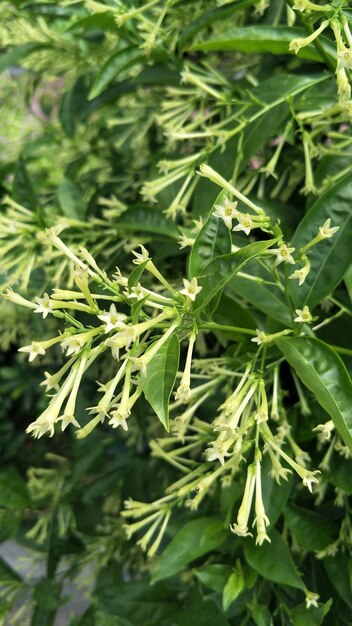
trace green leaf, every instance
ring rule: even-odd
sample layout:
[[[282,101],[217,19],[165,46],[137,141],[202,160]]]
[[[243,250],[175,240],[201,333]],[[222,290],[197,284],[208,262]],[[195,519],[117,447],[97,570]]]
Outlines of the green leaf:
[[[134,207],[123,213],[118,219],[117,224],[119,229],[133,232],[142,233],[147,232],[155,235],[157,234],[166,236],[176,240],[180,237],[175,223],[160,212],[158,210],[145,207]]]
[[[271,317],[285,326],[291,326],[292,322],[292,318],[286,301],[279,289],[273,286],[262,284],[253,280],[245,278],[241,276],[235,276],[228,284],[225,291],[241,297],[251,304],[258,310]],[[246,274],[254,277],[258,276],[259,280],[271,280],[272,276],[263,268],[254,262],[250,262],[246,268]]]
[[[230,231],[226,226],[223,220],[213,216],[214,206],[221,203],[226,193],[222,191],[217,198],[206,222],[199,233],[192,247],[189,263],[189,273],[191,277],[198,276],[206,265],[212,260],[217,257],[227,254],[231,252],[231,236]]]
[[[223,522],[207,517],[197,519],[189,522],[183,526],[164,551],[154,567],[152,578],[153,582],[175,575],[185,567],[189,563],[203,555],[216,549],[223,541],[227,535],[227,531],[224,527]]]
[[[100,13],[96,13],[86,16],[81,19],[70,25],[66,32],[74,31],[79,30],[90,30],[92,29],[97,30],[101,29],[105,31],[106,30],[116,33],[118,30],[114,16],[112,12],[107,11]]]
[[[305,37],[306,33],[304,29],[292,27],[280,26],[257,25],[234,28],[212,39],[194,44],[188,49],[192,51],[207,51],[211,50],[222,51],[230,50],[243,52],[251,54],[268,53],[280,55],[287,54],[292,54],[289,50],[289,44],[293,39]],[[307,46],[302,47],[297,56],[320,62],[326,62],[312,44]],[[328,39],[326,45],[331,49]]]
[[[112,55],[109,59],[100,71],[99,71],[94,83],[88,95],[88,100],[92,100],[100,95],[114,78],[126,69],[142,60],[145,56],[143,51],[137,47],[133,46],[130,46],[117,51],[114,55]]]
[[[352,416],[351,412],[352,400],[352,381],[341,359],[331,347],[318,339],[305,337],[289,337],[280,339],[276,342],[286,359],[296,372],[298,376],[306,386],[315,396],[319,403],[332,419],[337,430],[347,446],[352,450]]]
[[[26,508],[29,504],[29,498],[27,493],[26,482],[15,469],[8,468],[0,470],[0,505],[7,509],[21,509]]]
[[[233,569],[230,565],[215,564],[211,564],[209,565],[205,565],[199,568],[194,569],[193,572],[198,579],[207,587],[215,591],[222,593],[226,584],[226,582],[229,578]]]
[[[260,0],[236,0],[238,1],[232,2],[203,13],[195,20],[189,24],[181,31],[178,43],[181,49],[185,47],[189,40],[193,38],[198,32],[206,28],[219,20],[224,20],[230,17],[234,12],[242,10],[249,6],[256,4]]]
[[[348,173],[317,200],[299,224],[292,240],[292,246],[296,248],[296,253],[317,235],[319,227],[323,225],[327,219],[331,219],[331,226],[338,226],[339,230],[331,237],[320,242],[311,248],[307,253],[311,264],[311,269],[304,283],[300,287],[297,280],[288,280],[289,293],[296,307],[307,305],[312,308],[331,293],[342,279],[352,260],[351,232],[352,226],[351,198],[352,194],[352,173]]]
[[[30,179],[27,170],[25,163],[22,158],[19,158],[16,165],[15,175],[13,185],[12,196],[15,201],[34,212],[38,211],[39,202],[34,190]]]
[[[350,556],[349,556],[340,552],[333,557],[328,557],[323,560],[323,564],[327,575],[333,587],[344,602],[352,609],[352,594],[349,576],[349,570]]]
[[[305,603],[302,604],[290,610],[290,615],[293,621],[294,626],[320,626],[323,622],[324,618],[328,613],[331,607],[332,603],[332,599],[318,607],[311,607],[307,610]]]
[[[228,579],[226,584],[223,590],[222,601],[223,610],[226,611],[232,603],[240,594],[243,590],[245,586],[245,582],[243,572],[240,568],[232,572],[232,573]]]
[[[223,288],[248,261],[260,255],[268,249],[277,240],[268,240],[270,241],[256,242],[248,245],[236,252],[221,256],[214,259],[204,267],[198,281],[200,286],[202,286],[202,290],[197,297],[194,306],[194,310],[199,310],[205,307]]]
[[[316,512],[291,504],[285,508],[285,520],[288,527],[292,533],[298,545],[309,551],[318,551],[323,549],[335,541],[338,536],[338,528],[334,522],[326,517]]]
[[[258,605],[253,605],[249,607],[251,616],[257,626],[273,626],[273,623],[270,611],[266,606]]]
[[[175,381],[178,369],[180,349],[179,342],[177,335],[173,334],[161,347],[154,357],[150,361],[141,377],[143,393],[167,431],[169,430],[169,400]]]
[[[0,587],[13,584],[14,583],[23,583],[21,576],[0,556]]]
[[[335,455],[333,462],[330,465],[327,471],[327,478],[334,486],[347,492],[352,494],[352,483],[351,479],[352,473],[352,459],[347,459],[343,458],[339,455]]]
[[[68,218],[78,220],[83,220],[85,216],[86,210],[85,204],[82,198],[81,193],[78,187],[71,179],[64,177],[61,181],[58,188],[58,200],[62,211]]]
[[[229,622],[224,615],[224,614],[220,607],[216,603],[214,598],[205,598],[198,594],[193,593],[191,598],[186,597],[185,607],[184,605],[172,616],[172,620],[168,619],[163,625],[164,626],[184,626],[206,626],[210,625],[223,626],[230,626]],[[154,626],[155,622],[151,625]]]
[[[262,487],[263,499],[266,513],[268,516],[271,524],[273,527],[284,509],[290,495],[292,486],[292,475],[289,475],[288,480],[281,480],[281,484],[277,483],[270,474],[271,464],[267,455],[263,458],[262,469]]]
[[[146,259],[146,260],[136,266],[132,271],[128,278],[128,289],[130,290],[138,283],[140,278],[149,262],[149,259]]]
[[[291,556],[287,545],[278,532],[273,528],[270,533],[271,543],[264,542],[262,546],[256,546],[252,540],[246,540],[244,547],[245,556],[249,564],[262,576],[266,579],[279,584],[287,585],[304,590],[305,586],[299,575]]]
[[[220,302],[213,319],[214,322],[230,326],[235,326],[255,330],[258,325],[248,306],[244,305],[245,306],[240,305],[235,298],[238,294],[229,289],[227,285],[221,296]],[[226,332],[225,337],[238,337],[238,334]]]
[[[73,87],[64,93],[60,105],[59,116],[62,127],[65,133],[68,137],[73,138],[76,130],[77,124],[80,120],[86,104],[87,90],[83,77],[80,77]]]

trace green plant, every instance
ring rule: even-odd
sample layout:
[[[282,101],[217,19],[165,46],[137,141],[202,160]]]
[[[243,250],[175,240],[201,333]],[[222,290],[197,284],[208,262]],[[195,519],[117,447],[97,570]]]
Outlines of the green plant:
[[[5,70],[1,107],[7,123],[2,140],[9,147],[0,167],[3,202],[0,216],[2,308],[1,344],[10,360],[0,375],[0,387],[7,401],[2,418],[4,449],[8,450],[0,476],[5,496],[0,496],[2,540],[12,537],[46,555],[46,575],[39,581],[25,580],[2,560],[0,564],[4,616],[19,606],[18,621],[26,611],[32,626],[51,624],[64,601],[63,582],[78,579],[88,566],[93,582],[90,605],[83,616],[73,616],[70,625],[204,626],[216,620],[220,625],[269,626],[352,623],[350,493],[352,384],[349,373],[352,351],[346,343],[351,327],[351,124],[352,14],[347,2],[313,3],[308,0],[215,2],[174,0],[128,3],[84,1],[39,3],[5,2],[2,8],[0,69]],[[44,369],[46,398],[33,391]],[[23,437],[24,429],[38,441]]]

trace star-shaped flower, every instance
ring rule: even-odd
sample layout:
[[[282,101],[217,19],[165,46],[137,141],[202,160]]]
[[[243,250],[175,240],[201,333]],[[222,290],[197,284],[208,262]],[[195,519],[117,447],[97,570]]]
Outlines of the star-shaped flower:
[[[313,318],[307,305],[301,310],[299,309],[294,310],[297,316],[294,320],[295,322],[300,323],[310,323],[313,319]]]
[[[251,339],[251,341],[258,344],[259,345],[266,342],[267,340],[267,336],[263,331],[256,329],[256,332],[257,336]]]
[[[48,314],[53,312],[53,310],[51,304],[50,299],[47,293],[45,293],[43,297],[44,298],[36,298],[37,308],[33,311],[36,313],[42,313],[44,319],[46,318]]]
[[[105,333],[109,333],[112,330],[116,328],[125,328],[125,321],[127,318],[126,314],[118,313],[116,309],[115,304],[111,304],[109,311],[97,316],[98,318],[106,324],[105,329]]]
[[[127,419],[130,415],[130,411],[125,411],[118,409],[116,410],[115,410],[111,413],[111,417],[108,423],[112,428],[116,428],[120,426],[126,431],[128,430]]]
[[[351,69],[352,69],[352,48],[345,48],[343,49],[338,51],[337,56],[338,60],[337,71],[344,68]]]
[[[139,265],[143,263],[149,259],[149,253],[146,248],[142,245],[139,246],[139,247],[141,251],[140,253],[136,252],[137,251],[132,250],[132,254],[136,257],[133,261],[134,264]]]
[[[285,244],[281,244],[278,248],[270,249],[268,252],[275,255],[277,257],[274,263],[274,266],[277,266],[283,262],[289,263],[291,264],[295,264],[295,262],[292,256],[291,255],[295,250],[295,248],[291,247],[289,247]]]
[[[231,230],[236,231],[242,231],[247,235],[249,235],[250,231],[257,226],[249,214],[239,213],[238,213],[236,217],[237,221],[238,219],[238,224]]]
[[[249,536],[253,536],[252,533],[249,532],[247,526],[243,526],[235,523],[231,525],[230,526],[230,530],[235,534],[242,537]]]
[[[319,595],[313,592],[308,591],[307,590],[305,600],[307,610],[308,609],[311,607],[313,607],[317,608],[318,606]]]
[[[318,470],[311,472],[307,472],[307,473],[303,478],[303,483],[308,489],[312,494],[312,484],[317,483],[319,483],[318,479],[316,478],[315,474],[320,474],[320,470]]]
[[[304,265],[303,267],[297,270],[295,270],[295,272],[289,276],[289,279],[298,279],[298,283],[300,287],[304,282],[310,270],[310,268],[308,265]]]
[[[210,447],[206,449],[207,461],[210,462],[216,460],[218,460],[222,466],[224,465],[225,461],[225,457],[228,457],[232,455],[228,452],[227,453],[225,446],[215,441],[213,442],[212,443],[212,447]]]
[[[45,350],[41,344],[36,342],[32,342],[32,344],[19,348],[18,352],[25,352],[29,353],[29,362],[31,362],[39,355],[45,355]]]
[[[321,238],[331,238],[334,234],[336,232],[339,230],[339,227],[330,227],[331,220],[330,218],[325,221],[325,222],[322,227],[319,228],[319,234]]]
[[[180,293],[188,297],[190,300],[195,301],[196,297],[200,292],[202,290],[202,286],[198,286],[197,279],[195,276],[191,281],[186,280],[188,279],[183,279],[184,289],[180,290]]]
[[[223,220],[228,229],[232,229],[232,221],[239,213],[236,208],[238,204],[238,201],[232,202],[225,196],[221,205],[215,205],[216,211],[212,214],[216,217],[218,217]]]

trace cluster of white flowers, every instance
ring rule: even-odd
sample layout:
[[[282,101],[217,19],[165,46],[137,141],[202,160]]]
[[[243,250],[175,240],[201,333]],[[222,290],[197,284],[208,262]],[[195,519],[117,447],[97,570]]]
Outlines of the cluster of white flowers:
[[[183,315],[187,315],[202,289],[195,277],[191,280],[184,279],[184,288],[178,291],[160,274],[145,248],[141,246],[140,251],[133,251],[134,263],[155,277],[167,295],[136,285],[130,285],[118,269],[114,280],[110,279],[98,266],[88,251],[84,251],[84,261],[53,232],[48,232],[48,238],[62,253],[75,263],[73,275],[77,290],[67,290],[55,289],[52,295],[45,294],[33,303],[8,288],[4,298],[31,309],[46,319],[49,314],[61,318],[68,324],[64,332],[44,341],[34,341],[29,345],[23,346],[20,351],[28,354],[31,362],[39,356],[45,355],[50,347],[59,346],[68,359],[64,366],[55,374],[46,373],[43,383],[47,389],[55,392],[46,409],[26,430],[35,437],[40,437],[46,433],[53,437],[56,425],[60,423],[63,431],[70,423],[77,428],[77,437],[82,438],[88,435],[98,423],[107,420],[110,427],[127,429],[132,408],[142,392],[141,376],[152,359],[181,323]],[[116,374],[111,380],[100,387],[103,395],[96,407],[90,407],[90,414],[95,416],[81,428],[75,416],[77,396],[83,376],[96,359],[107,349],[111,350],[112,357],[118,362]],[[187,401],[191,393],[190,384],[192,353],[197,333],[191,332],[186,364],[176,396],[178,400]],[[134,319],[127,311],[132,305],[133,298],[144,299],[139,311],[139,320]],[[77,319],[81,311],[101,323],[97,325],[85,326]],[[95,282],[111,295],[91,293],[90,281]],[[148,337],[152,331],[157,331],[156,341],[146,351],[147,344],[143,338]],[[108,309],[102,308],[108,299],[111,303]],[[164,330],[165,323],[170,326]],[[121,286],[126,288],[121,293]]]

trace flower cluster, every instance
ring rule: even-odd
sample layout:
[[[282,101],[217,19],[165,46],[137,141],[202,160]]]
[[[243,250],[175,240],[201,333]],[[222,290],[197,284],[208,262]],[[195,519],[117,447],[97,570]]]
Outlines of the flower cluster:
[[[45,354],[48,348],[60,346],[68,361],[54,374],[46,373],[44,384],[47,391],[55,390],[47,408],[26,430],[35,437],[40,437],[46,433],[53,437],[56,425],[61,423],[62,431],[70,424],[75,426],[78,439],[85,437],[101,422],[107,421],[112,428],[128,429],[128,420],[134,405],[142,393],[142,376],[152,359],[178,328],[187,329],[187,321],[183,322],[202,287],[198,286],[195,277],[190,281],[184,278],[184,289],[177,290],[158,271],[145,248],[141,245],[141,252],[134,251],[134,263],[141,268],[139,276],[145,271],[158,280],[160,286],[156,290],[143,288],[139,283],[132,284],[118,271],[112,280],[101,270],[88,252],[83,250],[79,256],[53,232],[47,232],[51,243],[76,265],[73,274],[76,290],[55,289],[51,297],[47,294],[33,302],[24,298],[10,289],[4,294],[6,299],[30,309],[46,318],[49,314],[62,319],[67,323],[64,332],[43,341],[34,341],[29,345],[23,346],[20,351],[28,354],[30,362]],[[116,363],[116,372],[112,379],[101,385],[99,391],[103,394],[97,405],[90,408],[90,414],[95,416],[82,428],[75,415],[78,392],[84,375],[100,355],[108,349]],[[187,362],[176,397],[185,399],[190,393],[190,372],[193,346],[197,335],[193,332],[190,336]],[[78,321],[81,313],[91,317],[93,323],[88,325]],[[134,299],[143,301],[134,314]],[[91,291],[91,283],[97,283],[97,293]]]

